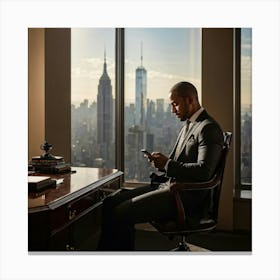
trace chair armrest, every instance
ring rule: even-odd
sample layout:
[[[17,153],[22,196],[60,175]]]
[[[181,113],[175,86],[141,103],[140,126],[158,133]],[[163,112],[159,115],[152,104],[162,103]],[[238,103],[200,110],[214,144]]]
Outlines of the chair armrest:
[[[166,175],[166,174],[162,172],[152,172],[150,175],[151,180],[151,184],[158,185],[162,183],[166,182],[170,179],[164,175]]]
[[[215,187],[221,182],[221,178],[220,177],[215,175],[211,180],[202,182],[189,182],[187,183],[175,182],[171,184],[170,189],[171,192],[182,190],[203,190],[216,188]]]

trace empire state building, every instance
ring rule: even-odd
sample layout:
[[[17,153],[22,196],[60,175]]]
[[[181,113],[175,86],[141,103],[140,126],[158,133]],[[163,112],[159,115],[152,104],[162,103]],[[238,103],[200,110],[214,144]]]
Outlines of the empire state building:
[[[112,89],[111,80],[107,73],[106,54],[104,52],[104,60],[103,73],[99,81],[98,89],[97,102],[97,139],[99,151],[99,156],[103,161],[104,167],[109,168],[114,168],[114,156],[113,133],[113,104]]]

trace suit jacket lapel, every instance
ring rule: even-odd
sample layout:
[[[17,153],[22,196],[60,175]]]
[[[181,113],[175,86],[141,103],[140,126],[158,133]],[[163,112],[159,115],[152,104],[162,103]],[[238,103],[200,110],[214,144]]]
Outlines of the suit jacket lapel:
[[[198,128],[203,120],[204,120],[209,117],[208,116],[207,112],[204,110],[198,117],[197,119],[192,125],[187,132],[187,134],[183,143],[180,150],[179,155],[180,156],[184,149],[187,143],[187,142],[194,133]],[[178,141],[177,142],[178,144]]]
[[[190,136],[194,134],[192,132],[196,130],[196,129],[199,125],[200,122],[194,122],[187,132],[187,134],[181,146],[181,150],[180,150],[178,158],[180,156],[184,149],[186,145],[188,140],[189,140]]]

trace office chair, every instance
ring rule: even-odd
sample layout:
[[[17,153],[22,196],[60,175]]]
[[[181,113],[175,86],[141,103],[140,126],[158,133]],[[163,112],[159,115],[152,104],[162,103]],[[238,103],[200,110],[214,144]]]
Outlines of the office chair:
[[[152,225],[162,234],[172,239],[176,236],[180,236],[180,241],[177,247],[172,251],[191,251],[186,241],[186,237],[193,233],[206,232],[213,230],[216,226],[218,221],[218,212],[221,188],[222,186],[224,170],[227,156],[231,141],[232,136],[232,132],[224,132],[224,143],[221,157],[215,172],[213,176],[209,181],[193,183],[176,183],[172,184],[170,188],[171,192],[174,196],[176,202],[177,210],[177,221],[159,222],[151,222]],[[185,209],[184,209],[182,201],[180,197],[179,191],[202,190],[208,190],[213,190],[213,213],[211,217],[206,219],[200,219],[199,223],[192,225],[187,225],[186,220]]]

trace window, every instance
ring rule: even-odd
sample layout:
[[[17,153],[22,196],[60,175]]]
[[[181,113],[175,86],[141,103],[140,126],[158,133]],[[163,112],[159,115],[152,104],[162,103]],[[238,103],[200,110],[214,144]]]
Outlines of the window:
[[[170,153],[175,142],[180,128],[183,125],[172,114],[169,106],[168,91],[174,84],[181,80],[187,80],[193,83],[197,87],[199,95],[201,91],[201,30],[188,28],[127,28],[125,31],[125,134],[124,138],[125,144],[125,180],[133,182],[146,182],[150,181],[149,175],[153,169],[150,164],[140,151],[143,147],[150,151],[157,151],[167,155]]]
[[[72,106],[71,110],[72,136],[71,143],[72,165],[79,166],[115,168],[115,108],[114,104],[115,96],[114,90],[115,86],[115,30],[107,28],[87,29],[85,28],[81,29],[71,29],[71,102]]]
[[[150,151],[159,151],[166,154],[170,153],[180,128],[182,124],[172,115],[168,103],[168,91],[176,82],[187,79],[195,84],[200,96],[201,88],[201,29],[171,28],[126,28],[125,33],[125,99],[124,109],[125,117],[124,131],[125,153],[124,157],[125,165],[125,181],[142,182],[149,181],[149,174],[153,169],[139,150],[145,148]],[[107,28],[78,29],[71,29],[71,69],[72,137],[71,141],[72,165],[77,166],[82,166],[115,168],[115,105],[115,96],[114,91],[115,85],[115,30]]]
[[[240,72],[240,81],[241,121],[241,147],[240,152],[241,152],[240,175],[240,182],[243,187],[250,186],[252,182],[252,99],[251,101],[252,95],[252,28],[241,28],[241,49]]]
[[[124,114],[123,128],[115,127],[115,98],[115,54],[120,46],[116,44],[115,29],[105,28],[71,29],[71,45],[72,131],[72,165],[81,166],[116,168],[118,159],[115,155],[116,129],[122,136],[123,141],[117,138],[118,143],[124,143],[124,151],[121,160],[124,164],[125,181],[132,182],[150,182],[149,174],[154,170],[144,157],[140,150],[145,147],[148,151],[158,151],[168,155],[171,151],[182,124],[171,114],[168,97],[168,90],[177,82],[181,80],[191,81],[197,88],[201,102],[201,29],[197,28],[126,28],[123,45],[124,55],[121,59],[125,66],[120,78],[124,80],[124,104],[121,110]],[[251,186],[252,161],[251,146],[252,139],[251,64],[252,30],[247,28],[241,30],[240,89],[240,163],[240,182],[242,186]]]

